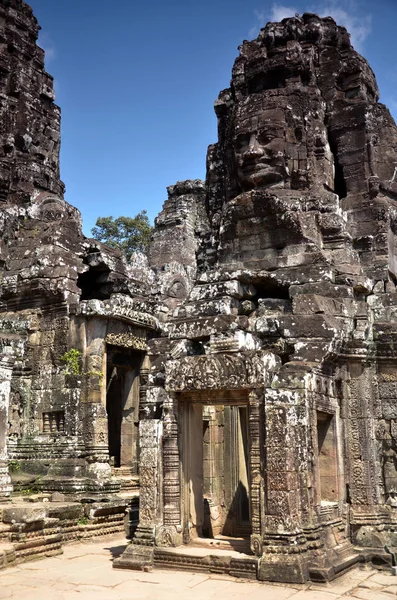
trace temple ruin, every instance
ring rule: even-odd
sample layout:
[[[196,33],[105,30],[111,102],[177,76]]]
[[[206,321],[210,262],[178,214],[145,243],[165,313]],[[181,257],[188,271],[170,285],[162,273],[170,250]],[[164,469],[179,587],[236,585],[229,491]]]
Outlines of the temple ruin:
[[[190,180],[172,185],[154,229],[148,255],[136,254],[128,264],[120,253],[82,235],[80,212],[65,201],[59,173],[60,111],[54,102],[53,81],[44,68],[44,52],[36,44],[39,27],[30,7],[21,0],[0,0],[0,200],[1,204],[0,379],[0,473],[1,515],[0,565],[61,551],[63,542],[128,529],[132,540],[114,566],[120,568],[168,567],[202,570],[264,580],[294,582],[330,580],[358,563],[391,564],[383,545],[397,549],[397,186],[397,128],[387,108],[380,101],[375,77],[366,60],[352,48],[348,32],[333,20],[308,13],[265,26],[254,41],[244,41],[233,67],[231,84],[215,101],[219,140],[208,148],[206,181]]]

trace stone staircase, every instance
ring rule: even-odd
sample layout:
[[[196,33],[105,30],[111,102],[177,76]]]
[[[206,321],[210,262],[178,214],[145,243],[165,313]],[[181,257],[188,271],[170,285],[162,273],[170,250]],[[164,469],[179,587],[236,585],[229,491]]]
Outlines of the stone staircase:
[[[139,492],[139,476],[134,471],[131,467],[125,466],[119,467],[112,467],[112,477],[116,479],[121,486],[120,490],[122,493]]]

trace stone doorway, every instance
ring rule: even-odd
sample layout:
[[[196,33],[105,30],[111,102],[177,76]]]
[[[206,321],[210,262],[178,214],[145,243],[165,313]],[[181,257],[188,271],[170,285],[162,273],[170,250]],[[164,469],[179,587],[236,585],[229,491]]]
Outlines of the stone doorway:
[[[107,345],[106,393],[106,409],[108,417],[109,456],[115,468],[126,467],[130,468],[133,473],[137,473],[137,463],[139,412],[139,375],[143,357],[142,353],[118,347]]]
[[[185,402],[183,410],[184,417],[182,421],[182,449],[181,453],[183,476],[183,531],[185,543],[206,539],[231,540],[248,539],[251,533],[249,457],[248,402],[226,402],[221,400],[217,402]]]

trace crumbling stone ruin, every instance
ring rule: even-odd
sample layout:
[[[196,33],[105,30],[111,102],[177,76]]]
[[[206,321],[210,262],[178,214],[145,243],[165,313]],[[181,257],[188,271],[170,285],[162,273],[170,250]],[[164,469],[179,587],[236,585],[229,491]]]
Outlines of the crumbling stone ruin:
[[[156,221],[148,256],[136,254],[129,263],[116,251],[82,235],[79,211],[64,201],[59,172],[59,110],[54,101],[51,76],[44,71],[44,52],[36,45],[38,25],[29,6],[20,0],[0,0],[0,111],[1,290],[0,301],[0,489],[2,502],[1,564],[58,551],[66,540],[122,530],[125,511],[135,514],[134,500],[139,486],[139,522],[130,544],[113,566],[124,568],[170,567],[212,571],[273,581],[329,580],[361,561],[388,565],[384,545],[397,548],[397,263],[396,248],[397,216],[397,128],[387,108],[380,103],[375,77],[367,62],[352,48],[347,31],[329,19],[308,13],[265,26],[255,40],[243,43],[233,68],[231,87],[221,92],[214,106],[218,119],[218,142],[208,148],[206,181],[184,181],[168,188],[168,199]]]

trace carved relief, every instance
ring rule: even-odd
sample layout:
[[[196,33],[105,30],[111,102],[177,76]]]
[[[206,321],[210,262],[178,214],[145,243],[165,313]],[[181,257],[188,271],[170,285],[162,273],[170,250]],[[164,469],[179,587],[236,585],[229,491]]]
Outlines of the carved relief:
[[[262,416],[261,407],[263,400],[262,394],[252,391],[249,395],[249,445],[250,443],[249,454],[250,484],[251,492],[251,516],[252,534],[261,534],[261,513],[263,509],[264,495],[262,466],[261,447],[262,449],[261,428]],[[251,535],[251,548],[254,539],[258,539]],[[257,548],[258,556],[261,555],[261,548]]]
[[[140,351],[146,351],[147,349],[146,338],[139,337],[130,333],[118,333],[120,334],[112,333],[108,333],[105,339],[106,343],[116,346],[134,349]]]
[[[133,327],[124,322],[116,321],[111,321],[109,324],[107,334],[105,339],[106,343],[116,346],[133,349],[141,351],[147,351],[147,330],[143,328]]]
[[[185,357],[177,361],[169,361],[166,366],[166,389],[176,391],[194,389],[229,389],[265,386],[270,380],[278,365],[277,359],[274,355],[263,352],[252,354],[228,354],[191,357]]]
[[[90,445],[99,445],[107,447],[108,441],[108,429],[107,414],[103,405],[96,403],[85,403],[81,408],[81,415],[79,423],[79,432],[84,442]]]
[[[16,439],[21,437],[23,433],[25,403],[19,391],[9,393],[10,395],[9,420],[8,427],[8,434],[10,438]]]
[[[156,485],[156,470],[153,468],[141,466],[139,473],[140,485],[143,486],[152,486]]]
[[[90,300],[84,301],[79,304],[78,313],[82,315],[118,319],[135,325],[140,325],[144,328],[158,330],[160,327],[157,319],[151,315],[137,310],[129,297],[118,294],[114,294],[111,300],[107,301],[95,300]]]
[[[154,514],[151,508],[146,506],[143,506],[140,510],[139,514],[140,516],[140,524],[144,525],[148,525],[152,523],[153,521],[153,514]]]
[[[169,283],[169,287],[166,291],[166,295],[170,297],[178,299],[184,299],[187,295],[187,287],[186,282],[184,277],[178,276],[180,277],[175,276]]]
[[[384,486],[387,499],[387,503],[394,507],[397,507],[397,453],[393,442],[390,438],[389,440],[384,440],[383,463]]]
[[[256,534],[252,534],[250,538],[250,546],[251,550],[255,556],[260,557],[262,556],[263,552],[263,540],[261,535]]]
[[[182,537],[180,533],[178,533],[175,527],[167,526],[162,526],[156,529],[155,542],[156,546],[161,547],[176,547],[182,545]]]

